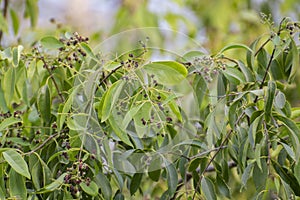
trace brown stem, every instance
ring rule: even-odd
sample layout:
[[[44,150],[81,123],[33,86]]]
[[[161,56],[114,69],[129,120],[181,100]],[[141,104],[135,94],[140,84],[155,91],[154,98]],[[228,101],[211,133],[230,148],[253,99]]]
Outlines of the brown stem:
[[[260,85],[259,89],[262,89],[266,80],[267,76],[268,73],[272,62],[276,51],[276,45],[273,50],[269,61],[267,67],[262,81]],[[257,95],[254,101],[254,103],[256,103],[258,99],[258,97]]]
[[[44,66],[47,70],[50,75],[51,80],[52,80],[55,87],[62,102],[63,102],[65,101],[63,96],[60,90],[59,89],[59,88],[55,79],[53,76],[53,74],[51,70],[48,65],[43,56],[40,57],[40,58],[44,65]]]
[[[54,134],[49,136],[43,143],[34,149],[26,153],[23,154],[25,155],[30,155],[35,152],[44,147],[48,142],[60,134],[58,132]]]

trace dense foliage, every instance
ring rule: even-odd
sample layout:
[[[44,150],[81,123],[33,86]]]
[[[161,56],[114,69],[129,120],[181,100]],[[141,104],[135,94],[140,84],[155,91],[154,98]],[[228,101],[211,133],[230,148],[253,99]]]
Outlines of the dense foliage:
[[[180,52],[159,48],[155,32],[167,32],[161,29],[147,29],[130,31],[106,41],[93,50],[89,44],[89,39],[77,33],[66,32],[58,38],[51,36],[42,37],[31,49],[20,45],[6,48],[0,51],[0,121],[0,199],[123,199],[127,198],[164,199],[208,199],[245,197],[263,199],[277,198],[284,199],[294,198],[300,195],[300,130],[299,124],[300,108],[292,106],[286,98],[286,89],[295,85],[295,77],[299,76],[299,37],[300,23],[284,17],[279,24],[274,24],[269,16],[262,15],[262,22],[269,28],[269,32],[259,37],[249,46],[242,44],[235,44],[223,47],[218,53],[210,55],[199,48],[190,48],[188,52]],[[36,6],[35,1],[27,1],[26,9],[34,24],[37,17],[33,15]],[[124,41],[132,45],[129,49],[113,49],[107,52],[107,48]],[[158,59],[161,54],[168,55],[168,60]]]

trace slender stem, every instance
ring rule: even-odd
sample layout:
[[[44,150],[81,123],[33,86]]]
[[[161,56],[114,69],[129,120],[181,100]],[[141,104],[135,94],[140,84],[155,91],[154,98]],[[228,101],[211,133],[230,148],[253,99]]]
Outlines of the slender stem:
[[[96,92],[100,86],[114,73],[122,67],[124,65],[121,65],[111,71],[108,75],[103,78],[96,89]]]
[[[267,43],[271,41],[271,38],[267,38],[269,39],[265,41],[255,53],[254,56],[255,58],[259,52],[264,48]]]
[[[8,18],[7,17],[7,9],[8,11],[9,0],[4,0],[4,6],[2,12],[4,19]],[[0,33],[0,43],[1,43],[3,35],[3,30],[1,30]]]
[[[259,89],[262,89],[266,80],[267,76],[268,73],[272,62],[276,51],[276,45],[273,50],[269,61],[267,67],[262,81],[260,85]],[[257,95],[254,101],[255,104],[258,100],[258,97]]]
[[[44,65],[50,75],[51,80],[52,80],[55,87],[62,102],[66,101],[65,100],[60,90],[54,77],[53,78],[53,74],[51,70],[48,65],[43,56],[40,57],[40,58]]]
[[[58,132],[54,134],[49,136],[43,143],[34,149],[26,153],[23,154],[25,155],[30,155],[35,152],[44,147],[48,142],[60,134]]]
[[[192,199],[194,200],[196,196],[196,192],[199,188],[201,183],[201,181],[205,173],[207,172],[211,165],[214,160],[220,151],[222,150],[232,133],[234,132],[232,128],[227,134],[225,137],[225,138],[221,143],[219,147],[217,149],[215,153],[209,161],[205,168],[201,174],[198,182],[196,186],[194,194]],[[239,117],[236,122],[235,125],[237,125],[244,116],[245,114],[245,112],[243,112]]]

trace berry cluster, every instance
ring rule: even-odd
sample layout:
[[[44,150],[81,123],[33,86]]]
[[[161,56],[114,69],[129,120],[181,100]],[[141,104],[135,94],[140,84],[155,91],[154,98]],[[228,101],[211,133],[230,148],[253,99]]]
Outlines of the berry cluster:
[[[203,56],[199,57],[196,57],[192,62],[192,66],[196,67],[194,73],[201,75],[207,82],[210,82],[214,79],[212,78],[215,74],[216,76],[220,70],[224,70],[226,69],[226,65],[220,60],[219,59],[217,60],[209,56]]]
[[[88,186],[90,185],[91,181],[91,177],[88,176],[88,165],[81,160],[78,161],[72,164],[72,166],[67,168],[67,173],[64,178],[64,182],[69,188],[69,190],[73,196],[77,197],[80,195],[81,191],[79,184],[83,182]]]
[[[19,121],[7,127],[7,131],[3,132],[5,135],[4,139],[0,143],[0,147],[3,147],[14,148],[22,150],[23,146],[22,147],[21,143],[29,141],[29,139],[23,132],[23,125],[22,121]],[[22,111],[17,110],[12,113],[10,112],[0,113],[0,122],[1,122],[6,119],[10,118],[21,119],[24,112]]]

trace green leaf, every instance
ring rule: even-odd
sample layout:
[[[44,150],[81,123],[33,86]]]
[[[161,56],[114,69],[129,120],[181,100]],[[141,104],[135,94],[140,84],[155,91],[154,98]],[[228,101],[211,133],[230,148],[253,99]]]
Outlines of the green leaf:
[[[272,160],[272,163],[276,172],[278,173],[282,180],[286,183],[291,187],[295,194],[295,195],[300,196],[300,189],[299,191],[300,185],[295,176],[290,171],[283,167],[278,163]]]
[[[250,177],[254,164],[252,163],[248,165],[245,169],[242,175],[241,182],[241,189],[245,188],[247,184],[247,182]]]
[[[242,72],[240,71],[236,68],[231,67],[227,66],[225,70],[223,72],[224,76],[230,81],[228,82],[235,83],[233,84],[237,85],[241,83],[244,83],[245,82],[245,78]]]
[[[13,32],[14,30],[14,35],[17,35],[19,30],[20,25],[19,18],[16,12],[12,9],[10,9],[10,14],[12,22]]]
[[[116,62],[112,61],[107,63],[102,67],[106,70],[111,71],[116,69],[120,67],[121,66],[120,62]]]
[[[80,43],[80,45],[87,54],[87,55],[97,61],[98,59],[96,57],[88,44],[83,42],[84,43]]]
[[[268,174],[268,169],[267,164],[265,159],[261,159],[261,161],[262,167],[261,165],[262,171],[260,168],[257,164],[257,162],[254,166],[253,171],[253,179],[257,192],[259,192],[265,189],[266,185],[267,178]]]
[[[186,53],[182,56],[182,58],[184,61],[185,62],[190,62],[194,61],[195,58],[205,55],[203,52],[199,51],[190,51]]]
[[[158,158],[156,159],[151,160],[151,162],[148,169],[148,174],[149,176],[152,180],[157,182],[159,180],[161,173],[161,160]]]
[[[284,148],[290,157],[295,161],[296,161],[295,156],[295,154],[291,147],[286,144],[282,142],[278,142],[283,145]]]
[[[31,178],[31,176],[29,172],[27,164],[23,158],[16,150],[11,149],[4,152],[3,151],[3,156],[4,158],[7,162],[16,172],[29,179]]]
[[[201,181],[201,187],[205,197],[207,197],[205,198],[211,200],[215,200],[217,199],[216,194],[216,192],[213,184],[209,178],[203,177]]]
[[[2,84],[4,95],[6,102],[7,102],[11,103],[15,94],[16,76],[16,72],[15,68],[11,67],[4,73],[4,75],[3,79]]]
[[[280,109],[283,109],[286,103],[286,99],[284,93],[280,91],[279,90],[275,98],[275,102],[276,106]]]
[[[158,62],[153,62],[149,64],[144,65],[143,67],[148,74],[150,75],[154,75],[154,79],[158,81],[158,83],[160,83],[164,85],[174,85],[178,84],[183,80],[185,79],[188,73],[188,72],[184,65],[174,61],[160,61]]]
[[[238,65],[245,77],[247,82],[254,82],[255,79],[254,74],[249,67],[245,66],[246,65],[242,62],[240,61],[236,61],[238,62]]]
[[[10,197],[13,197],[13,199],[27,199],[27,191],[25,183],[25,178],[15,171],[16,170],[11,169],[9,175],[9,189]]]
[[[51,116],[51,101],[50,92],[48,86],[49,85],[44,85],[44,86],[40,88],[38,99],[37,104],[38,102],[38,107],[39,111],[44,123],[45,123],[48,127],[50,122]]]
[[[9,117],[11,118],[7,118],[3,120],[0,124],[0,132],[7,128],[8,127],[14,124],[21,122],[21,119],[13,118],[15,117]]]
[[[16,68],[19,64],[21,55],[21,51],[25,48],[23,46],[19,45],[18,47],[14,47],[13,50],[13,64]]]
[[[286,117],[279,115],[276,114],[274,117],[275,117],[282,122],[284,126],[288,129],[289,136],[290,136],[294,151],[295,151],[295,159],[297,164],[299,162],[300,154],[300,131],[295,122]]]
[[[230,191],[229,186],[225,183],[223,179],[221,179],[218,175],[216,178],[216,184],[218,189],[223,196],[225,196],[230,199]]]
[[[80,184],[80,188],[81,187],[83,191],[92,196],[97,196],[98,194],[98,189],[99,189],[97,185],[94,181],[91,181],[89,187],[85,182],[81,182]]]
[[[233,49],[243,48],[243,49],[247,50],[252,53],[253,53],[252,49],[245,45],[241,44],[231,44],[233,45],[224,46],[226,47],[222,48],[218,54],[221,54],[228,50]]]
[[[291,40],[291,48],[290,52],[291,50],[293,60],[292,61],[291,71],[288,79],[288,82],[291,83],[294,79],[296,75],[297,69],[299,69],[299,51],[296,44],[295,43],[294,39],[292,37]]]
[[[119,139],[125,143],[130,146],[132,146],[132,143],[131,143],[127,134],[120,126],[120,123],[117,123],[117,122],[114,117],[113,114],[111,117],[110,115],[109,121],[108,119],[110,125],[114,132],[119,138]]]
[[[36,193],[47,193],[53,191],[57,189],[63,184],[64,178],[67,174],[68,173],[63,173],[61,176],[49,184],[47,185]]]
[[[122,128],[125,129],[126,129],[128,125],[130,122],[139,111],[144,105],[145,103],[144,101],[143,103],[137,106],[130,108],[130,109],[126,114],[122,122]]]
[[[38,0],[26,0],[26,12],[29,16],[30,18],[31,26],[34,27],[37,25],[38,17]]]
[[[300,185],[300,162],[298,162],[294,167],[294,173],[297,180]]]
[[[101,190],[101,194],[103,195],[104,199],[111,199],[112,195],[112,190],[111,185],[109,181],[105,175],[99,172],[96,176],[95,179],[96,184],[98,185]]]
[[[178,182],[178,177],[176,169],[173,163],[167,163],[169,162],[165,160],[167,174],[168,190],[169,196],[173,196],[176,190]]]
[[[196,158],[192,160],[191,160],[187,170],[190,172],[195,171],[198,167],[199,166],[201,161],[202,161],[201,158]]]
[[[0,110],[3,112],[8,112],[9,111],[9,107],[8,109],[5,98],[3,89],[2,88],[1,83],[0,86]]]
[[[39,161],[36,161],[32,168],[31,167],[32,180],[33,184],[35,188],[35,189],[39,190],[41,187],[40,182],[41,184],[41,179],[40,175],[42,171],[41,165]]]
[[[265,106],[265,118],[267,122],[269,122],[271,118],[271,113],[273,105],[275,95],[276,87],[276,83],[273,81],[269,81],[268,84],[266,101]]]
[[[141,173],[135,173],[132,178],[131,180],[130,187],[130,194],[133,195],[138,189],[140,187],[143,174]]]
[[[261,125],[261,121],[263,116],[262,114],[258,116],[257,116],[253,122],[253,124],[252,122],[249,129],[248,136],[249,142],[252,148],[256,147],[255,146],[255,143],[257,130],[260,126]]]
[[[45,37],[44,37],[40,40],[43,47],[49,49],[57,49],[64,46],[64,44],[60,41],[54,37],[52,36],[47,36]]]
[[[230,105],[228,114],[229,122],[230,127],[234,130],[236,129],[235,125],[237,117],[237,108],[240,102],[238,101],[233,102],[231,105]]]
[[[111,86],[107,91],[104,97],[102,98],[105,98],[103,102],[102,109],[103,110],[99,109],[99,112],[102,112],[101,118],[101,122],[103,122],[107,120],[110,116],[113,108],[118,99],[123,87],[125,83],[124,81],[120,80],[111,85]]]

